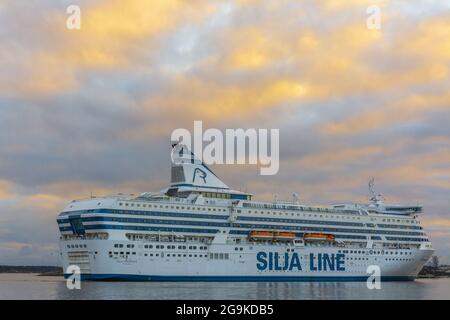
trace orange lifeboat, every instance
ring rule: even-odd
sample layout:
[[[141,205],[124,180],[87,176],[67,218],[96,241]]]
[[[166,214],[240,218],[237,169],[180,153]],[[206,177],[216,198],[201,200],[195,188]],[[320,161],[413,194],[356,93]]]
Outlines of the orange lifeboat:
[[[331,234],[315,233],[308,233],[303,235],[304,240],[315,241],[333,241],[335,240],[335,236]]]
[[[274,238],[279,239],[286,239],[291,240],[289,239],[294,239],[296,235],[294,234],[296,233],[288,232],[275,232],[274,234]]]
[[[271,239],[274,237],[274,233],[269,231],[257,231],[255,230],[250,232],[249,237],[255,239]]]

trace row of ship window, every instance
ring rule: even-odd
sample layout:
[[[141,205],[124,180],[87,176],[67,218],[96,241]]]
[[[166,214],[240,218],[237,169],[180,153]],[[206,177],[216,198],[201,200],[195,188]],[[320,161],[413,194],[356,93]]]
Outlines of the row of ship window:
[[[92,210],[86,210],[78,212],[80,213],[102,213],[140,215],[157,216],[180,217],[196,218],[215,219],[228,219],[228,216],[224,215],[193,214],[187,213],[151,212],[153,211],[143,211],[104,209],[94,209]],[[286,223],[293,223],[316,224],[331,225],[354,226],[359,226],[364,227],[364,223],[333,221],[310,220],[267,218],[238,216],[236,220],[259,221],[266,221]],[[423,229],[419,226],[393,225],[381,224],[378,226],[384,228],[417,229]],[[66,223],[69,221],[58,220],[59,223]],[[372,223],[367,225],[373,227]]]
[[[114,244],[114,248],[122,248],[125,246],[122,244]],[[128,244],[127,243],[126,248],[133,248],[136,246],[133,244]]]
[[[368,253],[372,254],[403,255],[412,255],[412,252],[394,251],[382,251],[378,250],[373,251],[355,250],[338,250],[338,253],[361,254],[368,254]],[[87,244],[69,244],[66,248],[87,248]],[[198,246],[186,246],[178,246],[178,249],[183,249],[196,250]],[[122,248],[125,246],[122,244],[114,244],[114,248]],[[154,245],[144,245],[144,249],[153,249]],[[156,245],[155,248],[158,249],[163,249],[166,247],[163,245]],[[133,244],[127,244],[125,248],[133,248],[136,246]],[[176,246],[172,245],[168,245],[166,249],[176,249]],[[235,247],[234,250],[237,251],[243,251],[243,247]],[[203,250],[207,250],[207,246],[199,246],[198,249]],[[294,249],[287,249],[292,251]]]
[[[87,245],[85,244],[74,244],[70,245],[71,244],[67,245],[67,248],[87,248]]]
[[[338,253],[355,254],[375,254],[398,255],[412,255],[412,252],[395,251],[373,250],[368,251],[360,250],[338,250]],[[223,254],[211,253],[210,255],[210,259],[229,259],[228,253]],[[116,254],[125,255],[136,255],[136,252],[113,252],[109,251],[109,255]],[[75,244],[73,245],[67,245],[67,248],[87,248],[86,244]],[[185,249],[196,250],[198,246],[178,246],[178,249]],[[115,244],[114,247],[117,248],[123,248],[123,244]],[[164,249],[164,245],[156,245],[155,248],[158,249]],[[168,245],[166,249],[175,249],[175,245]],[[199,250],[207,250],[207,246],[199,246]],[[235,251],[243,251],[243,247],[235,247]],[[144,248],[149,249],[153,248],[153,245],[145,245]],[[134,248],[134,244],[130,244],[125,247],[130,248]],[[292,249],[286,249],[289,251],[295,251]],[[399,260],[393,258],[388,260]],[[187,257],[184,253],[182,257]],[[193,257],[190,253],[188,257]],[[182,256],[181,254],[178,254],[178,257]],[[170,257],[170,253],[166,255]],[[173,254],[174,258],[177,254]],[[150,256],[154,256],[151,253]],[[156,253],[155,256],[159,256]],[[195,254],[194,257],[198,257]],[[199,257],[203,257],[200,254]],[[205,254],[204,257],[208,257]],[[362,259],[356,258],[358,260]],[[346,258],[347,260],[350,258]],[[147,256],[147,254],[144,255]],[[349,259],[352,260],[352,258]]]
[[[243,202],[243,207],[252,208],[266,209],[279,210],[285,210],[306,211],[320,212],[335,213],[342,213],[339,211],[337,211],[330,208],[305,207],[300,206],[282,205],[281,205],[254,203]],[[359,212],[357,211],[352,210],[348,210],[345,212],[352,214],[359,214]]]
[[[109,254],[110,256],[114,254],[115,255],[136,255],[136,252],[115,252],[109,251]]]
[[[186,249],[193,250],[197,250],[197,248],[200,250],[207,250],[207,247],[205,246],[198,246],[200,247],[195,246],[191,246],[179,245],[177,248],[180,249],[184,250]],[[166,247],[163,245],[154,245],[156,246],[150,245],[144,245],[144,248],[147,249],[154,249],[152,248],[159,249],[163,249]],[[167,245],[166,249],[176,249],[175,245]]]
[[[202,210],[206,209],[209,211],[213,211],[224,212],[228,211],[226,209],[216,208],[193,207],[186,206],[188,207],[185,208],[184,206],[164,205],[160,205],[142,204],[142,207],[155,208],[164,208],[169,209],[194,210]],[[119,203],[119,206],[127,206],[134,207],[135,205],[134,203]],[[137,203],[136,207],[141,207],[141,204]]]
[[[190,246],[180,245],[179,244],[178,249],[182,249],[197,250],[197,248],[200,250],[207,250],[207,247],[205,246],[198,246],[200,247],[194,246]],[[144,245],[144,248],[147,249],[152,249],[154,248],[159,249],[163,249],[166,247],[163,245]],[[114,244],[114,248],[124,248],[124,245],[122,244]],[[176,249],[176,246],[174,245],[167,245],[166,249]],[[133,244],[128,244],[127,243],[126,248],[133,248],[136,246]]]
[[[176,217],[199,218],[210,219],[221,219],[225,220],[229,218],[229,215],[225,215],[194,213],[178,213],[172,212],[150,211],[123,210],[107,209],[93,209],[91,210],[81,210],[76,212],[77,214],[94,213],[117,214],[123,214],[145,216],[153,216]],[[57,219],[58,223],[67,223],[70,222],[66,219]]]
[[[359,212],[355,211],[348,211],[356,216],[349,217],[345,216],[345,213],[333,211],[332,209],[324,208],[302,207],[293,207],[291,208],[284,208],[288,210],[309,211],[318,212],[335,213],[339,213],[339,215],[333,216],[334,218],[351,219],[356,219],[360,221]],[[404,222],[414,224],[419,224],[419,222],[415,220],[411,219],[405,219],[383,218],[382,221],[385,222],[398,222],[400,223]],[[280,208],[269,207],[271,205],[259,205],[244,203],[244,207],[252,207],[272,209],[276,209],[280,210]],[[262,214],[267,213],[276,214],[276,212],[259,211]],[[252,211],[248,209],[248,213],[252,213]],[[314,213],[314,217],[318,217],[318,215]],[[372,218],[372,221],[376,221],[376,218]],[[308,214],[309,217],[312,217],[312,214]],[[258,211],[254,211],[254,213],[258,214]],[[319,214],[319,218],[324,216]],[[241,210],[237,210],[239,214]],[[280,212],[279,215],[284,214]],[[286,215],[289,213],[285,213]],[[291,214],[294,215],[294,213]]]
[[[413,259],[397,258],[386,258],[383,260],[388,261],[413,261]],[[350,260],[355,261],[359,260],[359,261],[363,260],[368,261],[369,259],[370,258],[360,257],[356,257],[352,258],[345,258],[345,260]]]
[[[362,223],[343,222],[339,221],[328,221],[314,220],[292,219],[269,218],[250,217],[246,216],[239,216],[238,215],[237,220],[246,221],[264,221],[268,222],[287,223],[296,223],[311,224],[332,225],[353,226],[359,226],[363,227],[365,225]]]
[[[419,224],[419,222],[415,220],[411,219],[387,219],[385,218],[380,221],[385,222],[396,222],[400,223]],[[329,216],[328,215],[316,214],[307,214],[291,213],[291,216],[300,216],[310,217],[329,218]],[[332,218],[340,219],[355,220],[361,220],[361,217],[357,216],[333,215]],[[277,212],[261,211],[260,210],[259,214],[276,215],[277,215]],[[278,212],[278,215],[284,215],[288,216],[290,214],[287,212]],[[252,214],[252,210],[250,210],[243,212]],[[376,219],[372,217],[371,221],[376,221]],[[403,225],[401,225],[394,225],[394,227],[399,227]],[[241,213],[241,210],[237,210],[237,213]],[[258,214],[258,211],[254,211],[254,214]],[[336,223],[338,222],[333,222]]]
[[[276,222],[293,223],[314,224],[331,225],[354,226],[359,226],[364,227],[364,223],[352,223],[337,221],[330,221],[312,220],[290,219],[268,218],[259,218],[253,217],[239,216],[236,220],[257,221],[265,221]],[[378,224],[379,227],[386,228],[390,228],[397,229],[395,228],[406,229],[410,229],[419,230],[423,228],[418,226],[394,225]],[[366,223],[368,227],[375,227],[375,225],[370,223]]]
[[[414,241],[423,242],[427,242],[430,240],[427,238],[417,238],[399,237],[388,237],[387,235],[386,239],[390,241]]]
[[[206,254],[184,254],[166,253],[165,255],[158,253],[145,253],[144,256],[157,257],[161,256],[162,257],[183,257],[206,258],[209,256]],[[229,254],[227,253],[211,253],[210,255],[210,259],[215,259],[224,260],[229,259]],[[118,256],[123,256],[136,255],[136,252],[117,252],[109,251],[109,257]]]
[[[196,210],[200,211],[206,209],[209,211],[226,212],[228,211],[226,209],[216,208],[191,207],[190,207],[188,205],[185,210]],[[419,222],[412,219],[389,219],[385,218],[381,220],[384,222],[397,222],[401,223],[404,222],[414,224],[419,224]],[[344,215],[331,216],[338,219],[340,218],[350,220],[350,219],[355,220],[361,220],[360,216],[353,216],[349,217]],[[179,206],[159,205],[159,208],[174,209],[179,209],[183,210],[186,208],[183,206]],[[275,215],[277,214],[277,212],[261,211],[260,210],[260,214]],[[158,205],[142,204],[142,207],[158,208]],[[313,214],[307,214],[305,216],[312,217],[318,217],[322,218],[325,216],[321,215]],[[289,212],[278,212],[278,215],[289,215]],[[125,206],[129,206],[134,207],[134,203],[129,204],[125,202]],[[300,216],[299,213],[291,213],[291,216]],[[96,209],[86,210],[87,211],[93,211],[93,212],[97,211]],[[253,211],[249,210],[245,212],[251,213]],[[140,204],[136,204],[136,207],[140,207]],[[237,213],[241,213],[241,210],[237,210]],[[124,203],[119,203],[120,207]],[[401,226],[394,225],[394,227],[400,227]],[[372,221],[375,221],[375,218],[372,218]],[[258,214],[258,211],[253,212]],[[301,214],[301,217],[305,215]],[[337,223],[336,221],[332,223]]]
[[[144,231],[177,232],[206,233],[213,234],[218,233],[218,229],[195,229],[191,228],[161,227],[150,227],[138,226],[116,225],[87,225],[86,229],[92,230],[103,229],[108,229]],[[417,238],[395,237],[386,237],[387,240],[394,241],[421,242],[425,242],[430,241],[426,238]],[[341,239],[352,239],[367,240],[365,235],[349,235],[348,234],[342,235],[336,234],[335,237]],[[248,230],[231,230],[229,234],[235,234],[244,235],[248,234]],[[71,227],[60,227],[60,231],[71,231]]]
[[[198,233],[215,234],[220,230],[214,229],[202,229],[188,228],[166,227],[148,227],[140,226],[118,225],[110,225],[103,224],[99,225],[86,225],[85,228],[87,230],[122,230],[145,231],[171,232]],[[427,242],[430,241],[426,238],[393,237],[386,237],[387,240],[392,241],[419,242]],[[362,235],[336,234],[335,237],[339,239],[350,239],[367,240],[366,236]],[[247,235],[249,231],[247,230],[230,230],[230,234],[235,235]],[[60,227],[60,232],[73,231],[71,227]],[[315,229],[315,230],[320,229],[319,231],[326,231],[326,228],[309,228],[310,230]],[[300,232],[297,236],[303,236]]]
[[[401,255],[412,255],[412,252],[395,251],[373,250],[368,251],[360,250],[338,250],[338,253],[342,253],[359,254],[374,254]]]
[[[387,228],[391,228],[408,229],[421,230],[424,228],[420,226],[398,225],[382,224],[378,224],[378,227]]]
[[[270,229],[279,228],[279,225],[248,224],[242,223],[236,223],[232,224],[228,223],[214,222],[192,221],[176,220],[149,219],[134,218],[99,217],[87,217],[82,220],[87,222],[96,221],[110,221],[117,222],[140,223],[150,223],[171,225],[169,224],[180,225],[205,226],[228,227],[258,228],[266,228]],[[308,230],[316,231],[335,232],[362,233],[400,235],[408,235],[423,236],[424,234],[420,232],[376,230],[354,229],[323,228],[318,227],[282,226],[284,229],[304,231],[310,231]]]
[[[327,218],[330,216],[319,214],[320,215],[314,214],[306,214],[292,213],[289,215],[294,216],[303,216],[308,217],[323,218]],[[349,220],[360,220],[362,219],[358,216],[352,216],[338,215],[334,216],[334,215],[330,217],[334,218],[339,219],[339,218]],[[278,212],[264,211],[260,211],[259,214],[274,215],[283,215],[287,216],[290,214],[287,212]],[[244,212],[247,213],[252,214],[251,210]],[[255,211],[254,214],[258,214],[258,211]],[[236,211],[239,213],[242,211],[238,210]]]
[[[177,253],[166,253],[165,255],[162,253],[144,253],[145,258],[146,257],[160,257],[158,256],[165,257],[177,257],[181,258],[182,257],[187,258],[185,257],[194,258],[206,258],[209,256],[206,254],[189,254],[183,253],[185,254]],[[136,255],[135,251],[128,252],[127,250],[126,252],[122,251],[118,252],[119,251],[109,251],[109,254],[108,252],[110,258],[114,256],[125,256]]]
[[[357,226],[364,227],[364,223],[352,223],[336,221],[328,221],[312,220],[290,219],[266,218],[260,218],[240,216],[241,217],[237,217],[237,220],[254,221],[264,221],[282,223],[292,223],[313,224],[330,225],[353,226]],[[394,225],[378,224],[379,227],[383,228],[402,229],[406,229],[421,230],[423,227],[416,226]],[[365,224],[369,227],[375,227],[375,225],[370,223]]]

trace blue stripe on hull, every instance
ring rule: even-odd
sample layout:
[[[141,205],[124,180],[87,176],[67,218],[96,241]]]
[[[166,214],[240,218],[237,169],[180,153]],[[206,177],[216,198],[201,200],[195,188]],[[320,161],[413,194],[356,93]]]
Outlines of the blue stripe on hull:
[[[357,282],[366,281],[368,277],[366,276],[284,276],[165,276],[143,275],[113,274],[82,274],[80,279],[91,281],[142,281],[165,282]],[[381,278],[382,281],[412,281],[416,278],[413,276],[386,276]],[[65,279],[70,276],[70,274],[64,274]]]

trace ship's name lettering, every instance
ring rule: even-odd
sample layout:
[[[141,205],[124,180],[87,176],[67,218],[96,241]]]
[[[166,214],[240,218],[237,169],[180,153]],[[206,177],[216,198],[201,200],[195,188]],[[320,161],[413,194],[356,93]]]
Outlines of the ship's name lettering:
[[[305,267],[309,269],[309,271],[345,271],[345,254],[311,253],[309,255],[309,263],[303,263],[301,256],[296,252],[292,253],[284,252],[286,253],[270,252],[257,252],[256,257],[257,262],[256,266],[259,271],[300,271]]]

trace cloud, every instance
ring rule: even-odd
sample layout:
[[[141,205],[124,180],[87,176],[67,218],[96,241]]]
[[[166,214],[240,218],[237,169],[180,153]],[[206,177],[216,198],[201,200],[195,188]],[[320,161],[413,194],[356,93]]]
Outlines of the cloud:
[[[49,259],[56,246],[57,233],[55,217],[71,199],[122,192],[129,193],[161,189],[167,184],[169,173],[169,139],[171,131],[181,127],[192,129],[192,120],[203,120],[205,128],[280,128],[281,165],[279,175],[263,178],[253,166],[217,166],[217,170],[230,184],[258,194],[260,199],[272,200],[274,193],[287,200],[293,191],[300,192],[302,201],[323,204],[345,201],[367,201],[367,180],[374,175],[380,190],[390,201],[423,203],[433,239],[446,244],[450,243],[444,223],[448,217],[450,120],[449,70],[450,52],[449,5],[441,1],[381,1],[382,30],[366,29],[367,8],[373,1],[277,1],[273,0],[205,1],[118,1],[79,1],[82,11],[82,29],[71,31],[65,29],[67,1],[44,0],[39,2],[5,1],[0,2],[0,239],[2,260],[38,263],[41,255]],[[441,244],[438,253],[450,256],[448,245]]]
[[[362,132],[396,125],[402,122],[410,122],[419,118],[431,110],[442,109],[448,108],[450,101],[450,94],[446,92],[438,94],[429,94],[419,95],[414,93],[400,101],[395,101],[390,105],[379,107],[373,106],[371,109],[360,112],[353,116],[349,117],[343,121],[328,123],[324,125],[323,130],[325,134],[342,135],[351,135],[358,134]]]
[[[44,96],[73,91],[82,86],[80,75],[87,70],[121,70],[138,68],[139,63],[151,57],[160,36],[186,20],[194,23],[213,10],[214,6],[207,3],[203,3],[203,11],[194,10],[196,1],[191,2],[174,0],[155,1],[131,0],[125,7],[121,1],[107,1],[83,2],[81,6],[82,26],[80,30],[70,30],[66,28],[66,7],[62,3],[58,4],[43,3],[42,5],[9,2],[3,14],[9,33],[0,34],[2,41],[0,58],[9,64],[5,66],[6,75],[14,74],[13,78],[0,78],[0,92],[6,96]],[[8,36],[11,34],[20,35],[15,38]],[[42,42],[35,41],[42,38]],[[24,22],[19,25],[17,21]]]
[[[449,228],[450,228],[450,219],[434,218],[436,219],[425,219],[423,222],[423,224],[427,227]]]
[[[10,184],[6,181],[2,180],[0,180],[0,200],[4,200],[7,199],[12,196],[12,192]]]

